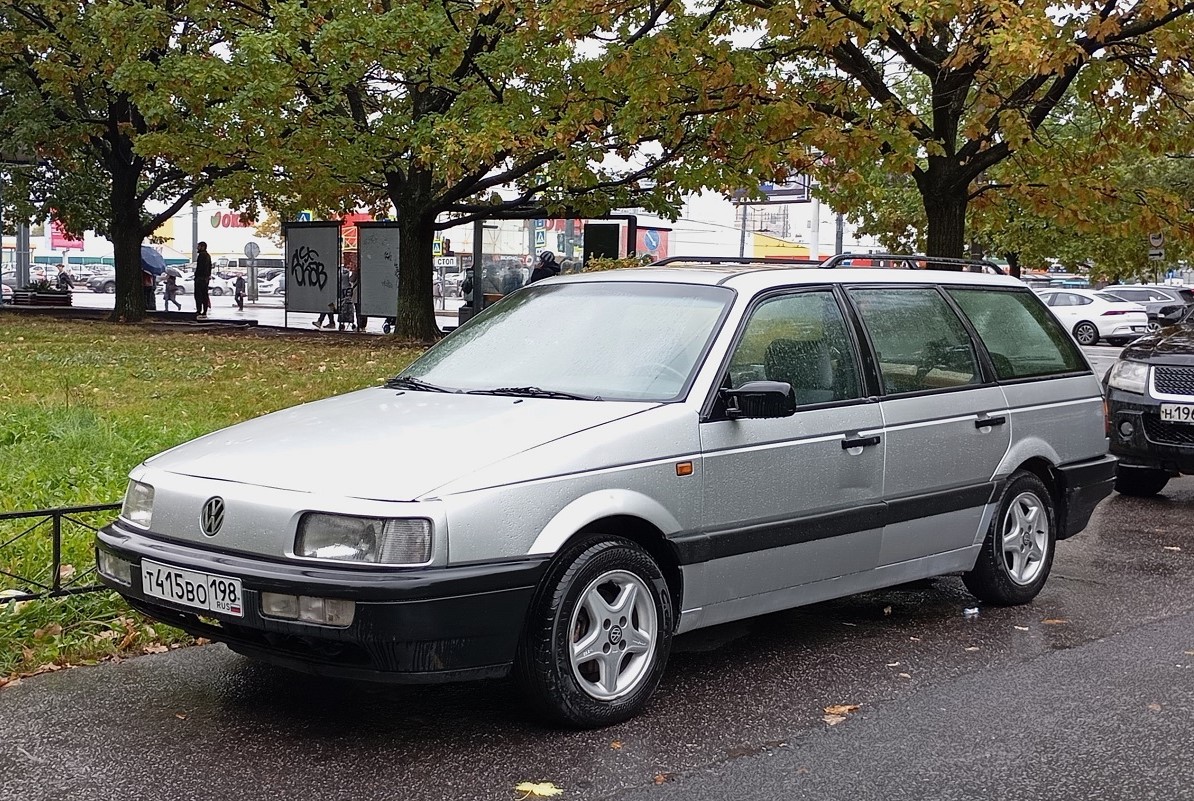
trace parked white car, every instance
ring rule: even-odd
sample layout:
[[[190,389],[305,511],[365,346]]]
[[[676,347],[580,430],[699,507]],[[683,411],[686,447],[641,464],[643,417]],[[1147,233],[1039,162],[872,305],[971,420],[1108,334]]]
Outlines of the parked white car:
[[[232,282],[214,275],[209,281],[209,294],[216,297],[235,294]],[[178,295],[194,294],[194,275],[185,275],[176,279],[178,287]],[[164,293],[165,277],[158,277],[157,290],[159,294]]]
[[[1113,345],[1123,345],[1148,333],[1148,318],[1146,310],[1139,304],[1125,301],[1107,292],[1092,290],[1062,288],[1051,289],[1038,293],[1051,310],[1072,333],[1080,345],[1089,346],[1104,340]]]

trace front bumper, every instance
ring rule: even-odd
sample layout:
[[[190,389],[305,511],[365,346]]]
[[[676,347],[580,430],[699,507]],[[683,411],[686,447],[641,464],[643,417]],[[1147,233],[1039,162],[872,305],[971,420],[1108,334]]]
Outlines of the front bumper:
[[[1059,540],[1076,535],[1086,527],[1095,508],[1102,500],[1110,495],[1113,489],[1118,460],[1113,456],[1108,455],[1089,461],[1061,466],[1057,469],[1061,476],[1064,516],[1060,523]]]
[[[143,614],[196,635],[222,642],[246,656],[315,674],[394,682],[437,682],[500,676],[510,671],[530,600],[547,563],[547,557],[529,557],[506,561],[450,567],[404,569],[338,568],[297,563],[202,549],[134,531],[117,522],[98,532],[95,546],[133,564],[132,586],[126,586],[101,575],[101,579]],[[244,616],[239,618],[173,604],[147,595],[141,588],[141,558],[197,571],[238,578],[242,580]],[[356,604],[353,622],[343,629],[262,616],[259,597],[263,591],[353,600]]]
[[[1194,426],[1181,423],[1168,423],[1161,421],[1159,410],[1160,402],[1145,396],[1108,388],[1108,409],[1111,428],[1111,450],[1125,466],[1159,469],[1173,473],[1194,474]],[[1131,429],[1125,434],[1125,422]]]

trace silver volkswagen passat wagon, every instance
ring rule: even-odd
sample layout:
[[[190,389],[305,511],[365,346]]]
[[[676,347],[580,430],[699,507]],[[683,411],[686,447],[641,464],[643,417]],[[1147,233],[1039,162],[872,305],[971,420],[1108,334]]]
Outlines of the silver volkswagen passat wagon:
[[[908,269],[780,269],[733,265],[636,269],[547,280],[515,292],[442,340],[386,385],[299,406],[218,431],[149,459],[132,471],[120,517],[97,535],[97,559],[102,578],[137,610],[255,658],[318,674],[424,683],[514,674],[537,710],[559,724],[602,727],[642,710],[661,680],[674,634],[940,574],[961,573],[968,589],[988,604],[1020,604],[1034,599],[1049,575],[1057,541],[1080,532],[1114,480],[1100,385],[1073,340],[1027,286],[1010,277]]]

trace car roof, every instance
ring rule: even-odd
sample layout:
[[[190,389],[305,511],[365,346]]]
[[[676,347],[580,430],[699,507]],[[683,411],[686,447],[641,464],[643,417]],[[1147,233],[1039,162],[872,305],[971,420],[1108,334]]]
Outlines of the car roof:
[[[785,264],[770,265],[757,264],[737,264],[683,265],[672,267],[644,267],[576,274],[548,280],[590,282],[618,281],[723,285],[745,292],[753,293],[773,286],[868,283],[922,285],[943,284],[966,285],[987,285],[1027,289],[1026,285],[1012,276],[945,270],[856,268],[851,267],[822,269],[817,267],[795,268]]]

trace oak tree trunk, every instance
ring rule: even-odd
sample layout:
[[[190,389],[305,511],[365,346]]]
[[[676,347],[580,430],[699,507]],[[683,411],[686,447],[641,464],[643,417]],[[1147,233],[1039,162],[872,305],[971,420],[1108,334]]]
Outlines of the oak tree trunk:
[[[138,173],[126,166],[122,169],[118,167],[112,170],[112,186],[110,196],[110,207],[109,234],[114,247],[114,263],[116,282],[115,304],[112,317],[114,321],[138,322],[145,317],[144,291],[142,284],[140,247],[144,238],[141,226],[140,209],[136,202]]]
[[[394,328],[395,336],[400,339],[434,343],[441,335],[434,313],[432,270],[433,266],[434,216],[425,211],[421,214],[412,210],[404,209],[396,204],[399,211],[399,275],[398,298]]]
[[[927,226],[926,255],[950,258],[963,258],[965,254],[965,222],[969,198],[967,181],[957,175],[958,167],[947,159],[932,157],[929,161],[928,169],[915,175],[926,214]]]

